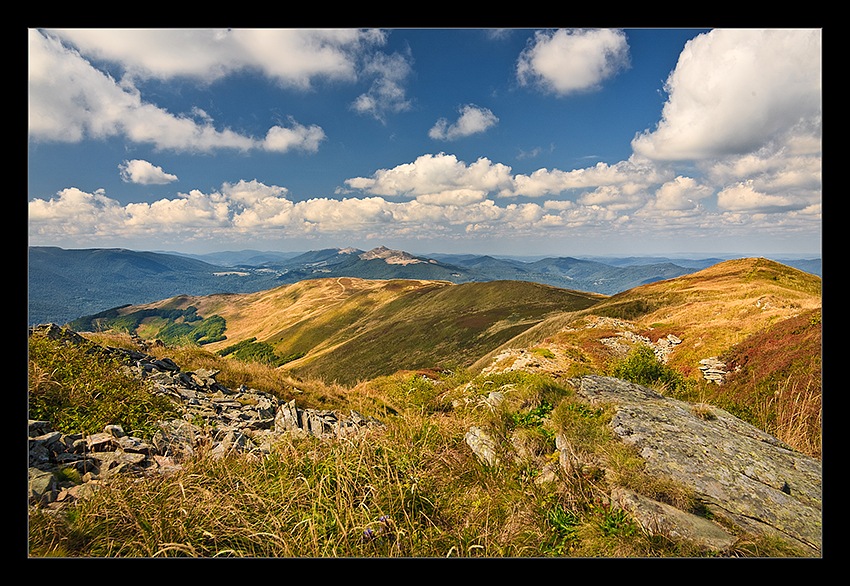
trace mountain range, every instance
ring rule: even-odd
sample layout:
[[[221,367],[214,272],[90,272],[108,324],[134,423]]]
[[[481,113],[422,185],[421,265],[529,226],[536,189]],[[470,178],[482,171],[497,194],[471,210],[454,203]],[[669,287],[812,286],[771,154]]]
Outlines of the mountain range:
[[[120,249],[69,249],[29,246],[28,279],[28,325],[52,322],[62,325],[78,318],[121,306],[148,303],[180,295],[200,296],[221,293],[253,293],[309,279],[348,277],[362,279],[408,279],[460,283],[503,281],[521,281],[542,284],[574,291],[611,295],[645,284],[685,275],[720,262],[722,258],[673,259],[660,257],[643,259],[637,257],[607,258],[603,261],[568,257],[526,259],[464,254],[438,254],[419,256],[381,246],[368,251],[352,248],[333,248],[297,253],[267,252],[250,250],[191,255],[174,252],[155,252]],[[781,260],[785,264],[820,275],[821,265],[819,258]]]
[[[741,341],[791,318],[810,315],[821,307],[821,278],[761,257],[724,261],[687,275],[637,286],[612,296],[572,290],[520,280],[453,283],[443,280],[328,278],[307,279],[257,292],[194,296],[180,295],[150,303],[115,308],[70,322],[74,331],[122,331],[174,345],[194,343],[222,355],[271,363],[301,377],[349,385],[402,370],[482,368],[500,361],[499,353],[507,349],[542,348],[546,351],[533,359],[540,363],[558,356],[566,369],[600,367],[617,346],[641,336],[651,343],[673,339],[677,346],[668,363],[684,374],[696,373],[701,359],[724,354]],[[769,344],[782,359],[795,355],[788,344]],[[806,360],[817,358],[816,345],[805,352]]]

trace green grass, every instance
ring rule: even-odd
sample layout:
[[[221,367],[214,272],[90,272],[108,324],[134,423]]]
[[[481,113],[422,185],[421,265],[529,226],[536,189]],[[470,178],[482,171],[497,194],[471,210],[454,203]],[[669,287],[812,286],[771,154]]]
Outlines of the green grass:
[[[30,419],[50,421],[55,430],[67,433],[94,433],[102,431],[106,424],[120,424],[127,432],[149,440],[156,429],[156,420],[175,415],[173,406],[165,397],[153,394],[141,381],[124,373],[122,366],[116,359],[95,351],[82,349],[37,336],[31,336],[29,340],[29,381],[28,414]]]

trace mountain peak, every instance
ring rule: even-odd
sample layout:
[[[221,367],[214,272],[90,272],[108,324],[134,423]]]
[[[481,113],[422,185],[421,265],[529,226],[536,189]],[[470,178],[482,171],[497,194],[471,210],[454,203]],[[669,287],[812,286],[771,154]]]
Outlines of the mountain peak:
[[[390,249],[384,246],[380,246],[360,255],[360,259],[365,260],[373,260],[378,259],[383,260],[388,264],[406,265],[427,262],[423,260],[415,257],[406,252],[397,250]]]

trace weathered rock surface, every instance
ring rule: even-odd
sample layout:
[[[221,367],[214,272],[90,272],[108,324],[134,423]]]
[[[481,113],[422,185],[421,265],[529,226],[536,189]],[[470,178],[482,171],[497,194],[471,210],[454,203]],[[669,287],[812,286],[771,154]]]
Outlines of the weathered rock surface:
[[[822,555],[822,466],[820,461],[798,452],[766,433],[713,406],[702,406],[698,410],[692,404],[665,397],[647,388],[610,377],[589,376],[580,378],[577,392],[592,403],[609,403],[616,406],[616,413],[610,426],[623,441],[636,447],[646,463],[646,473],[671,479],[693,489],[713,516],[753,534],[779,537],[813,556]],[[645,499],[621,492],[618,496],[625,508],[632,511],[636,518],[644,514],[643,526],[650,530],[669,523],[670,518],[657,503],[645,503]],[[677,527],[686,527],[686,523],[679,521]],[[716,534],[711,540],[723,541]]]

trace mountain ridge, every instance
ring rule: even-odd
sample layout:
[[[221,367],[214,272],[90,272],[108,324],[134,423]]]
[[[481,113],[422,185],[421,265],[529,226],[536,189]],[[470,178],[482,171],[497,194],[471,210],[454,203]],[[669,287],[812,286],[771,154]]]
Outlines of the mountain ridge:
[[[681,265],[670,262],[639,265],[633,260],[622,266],[569,257],[549,257],[528,262],[485,255],[433,255],[424,257],[379,246],[369,251],[352,248],[335,248],[299,253],[262,252],[253,250],[196,255],[156,252],[142,252],[119,248],[103,249],[71,249],[31,246],[28,253],[28,324],[33,325],[48,322],[63,324],[80,317],[123,305],[146,303],[181,294],[194,295],[255,292],[306,279],[341,276],[374,279],[402,278],[451,281],[456,283],[501,280],[522,280],[595,293],[613,294],[644,283],[689,273],[705,267],[695,260]]]
[[[511,348],[547,347],[554,356],[563,356],[562,371],[593,364],[602,368],[609,353],[603,345],[622,346],[617,337],[643,338],[652,343],[668,335],[678,340],[677,350],[664,360],[687,376],[699,374],[700,360],[720,355],[739,342],[774,323],[821,307],[821,278],[763,258],[728,260],[691,274],[642,285],[610,297],[523,281],[456,282],[424,280],[374,280],[343,277],[307,280],[256,293],[174,297],[147,304],[117,308],[70,323],[75,330],[90,331],[114,327],[128,329],[147,338],[155,338],[179,325],[182,336],[195,329],[208,350],[215,352],[240,344],[257,344],[275,356],[289,358],[284,368],[297,375],[348,384],[405,369],[432,368],[484,368],[501,352]],[[207,320],[221,320],[215,336],[209,336]]]

